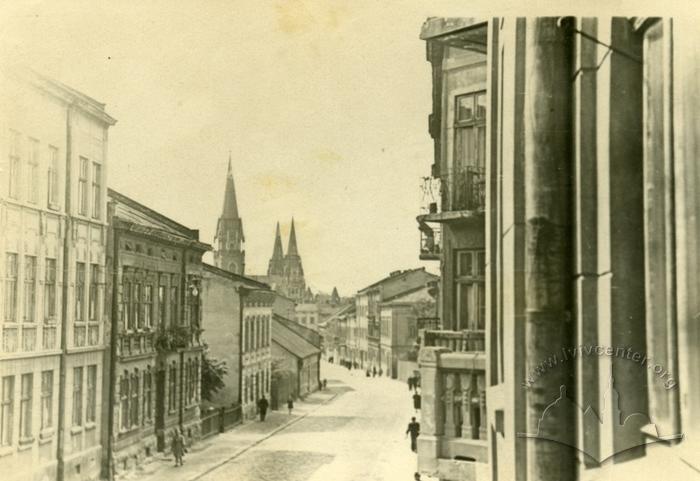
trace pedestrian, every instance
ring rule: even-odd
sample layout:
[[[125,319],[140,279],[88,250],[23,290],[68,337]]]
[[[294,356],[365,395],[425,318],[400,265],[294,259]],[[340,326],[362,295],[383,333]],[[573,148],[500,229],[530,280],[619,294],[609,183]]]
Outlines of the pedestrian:
[[[414,392],[413,399],[414,409],[417,413],[421,408],[421,395],[416,392],[415,394]]]
[[[376,366],[373,366],[372,369],[372,377],[376,377],[377,373],[377,371]]]
[[[411,421],[408,425],[406,432],[406,435],[410,434],[411,440],[411,449],[413,452],[417,452],[417,438],[420,433],[420,424],[417,422],[415,417],[411,417]]]
[[[323,389],[325,390],[327,386],[327,381],[324,377],[322,384],[323,382]]]
[[[291,415],[294,406],[292,397],[290,396],[289,395],[287,402],[287,406],[289,415]]]
[[[383,371],[381,367],[380,367],[378,371],[378,375],[381,377],[383,375]]]
[[[180,432],[179,428],[175,428],[173,432],[171,446],[172,453],[175,459],[175,466],[183,466],[184,442],[184,438]]]
[[[269,404],[267,400],[264,395],[258,400],[257,404],[258,410],[260,417],[260,422],[264,421]]]
[[[371,375],[371,370],[370,372],[369,367],[366,371],[366,377],[370,377]]]
[[[408,387],[409,391],[413,390],[413,387],[414,379],[411,375],[411,377],[408,377],[407,381],[408,385]]]
[[[415,472],[414,475],[414,481],[421,481],[421,475],[417,472]]]

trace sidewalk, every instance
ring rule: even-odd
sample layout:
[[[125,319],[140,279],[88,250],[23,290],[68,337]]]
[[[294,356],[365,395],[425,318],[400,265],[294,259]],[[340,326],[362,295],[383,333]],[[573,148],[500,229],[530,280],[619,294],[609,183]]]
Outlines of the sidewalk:
[[[184,466],[174,467],[174,459],[169,455],[157,454],[148,461],[134,470],[117,477],[117,481],[154,481],[166,479],[170,481],[194,481],[265,440],[284,428],[302,419],[343,392],[342,384],[329,383],[328,389],[310,394],[305,400],[295,401],[295,407],[291,416],[287,414],[286,408],[280,411],[270,411],[264,422],[248,421],[224,433],[206,439],[189,448],[184,460]]]

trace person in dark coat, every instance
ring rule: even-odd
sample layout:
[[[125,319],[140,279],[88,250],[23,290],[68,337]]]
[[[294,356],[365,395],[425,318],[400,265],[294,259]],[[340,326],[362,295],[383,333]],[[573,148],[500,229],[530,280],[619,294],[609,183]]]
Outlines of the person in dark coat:
[[[287,405],[289,416],[290,414],[291,416],[294,405],[293,400],[291,396],[289,396],[287,401]]]
[[[408,377],[407,382],[409,391],[413,390],[414,383],[414,379],[411,375],[411,377]]]
[[[327,380],[324,378],[322,382],[323,386],[324,391],[325,390],[327,386]]]
[[[258,400],[257,404],[258,410],[260,417],[260,421],[264,421],[269,404],[267,400],[264,395]]]
[[[172,438],[171,447],[172,453],[175,459],[175,466],[183,466],[184,444],[184,436],[180,432],[178,428],[174,429]]]
[[[377,373],[377,370],[375,366],[373,366],[372,369],[372,377],[376,377]]]
[[[406,435],[410,434],[411,438],[411,449],[413,452],[417,452],[417,438],[420,433],[420,424],[417,422],[415,417],[411,417],[411,421],[408,425],[406,432]]]
[[[413,399],[414,409],[417,413],[421,408],[421,395],[416,392],[415,394],[414,392]]]

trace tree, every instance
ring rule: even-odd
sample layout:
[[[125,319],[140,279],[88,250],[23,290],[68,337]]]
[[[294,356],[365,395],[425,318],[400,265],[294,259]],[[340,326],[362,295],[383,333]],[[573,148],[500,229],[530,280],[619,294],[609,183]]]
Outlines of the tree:
[[[201,398],[210,402],[212,402],[213,395],[225,386],[224,378],[228,371],[225,361],[218,361],[215,359],[209,358],[206,352],[202,355],[201,378]]]

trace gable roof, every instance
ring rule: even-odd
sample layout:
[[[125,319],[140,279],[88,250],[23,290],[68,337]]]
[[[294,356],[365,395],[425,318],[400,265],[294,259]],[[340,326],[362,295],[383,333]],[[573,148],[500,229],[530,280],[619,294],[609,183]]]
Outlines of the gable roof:
[[[295,332],[277,318],[280,316],[273,316],[271,333],[272,335],[272,341],[279,345],[284,349],[299,359],[303,359],[320,354],[320,349],[312,344],[303,337]]]
[[[410,269],[393,273],[370,285],[364,288],[359,290],[358,293],[362,293],[372,289],[378,287],[383,284],[390,281],[394,281],[405,277],[410,274],[421,271],[425,271],[424,267],[419,268]],[[438,277],[431,274],[426,271],[426,275]]]
[[[309,328],[278,314],[273,313],[273,317],[278,321],[283,324],[288,328],[294,331],[299,335],[304,338],[313,345],[320,348],[321,342],[321,335],[314,330]]]
[[[268,285],[251,278],[231,272],[203,262],[202,265],[204,269],[214,274],[224,277],[226,277],[232,280],[242,282],[242,283],[255,288],[266,289],[271,289]]]

